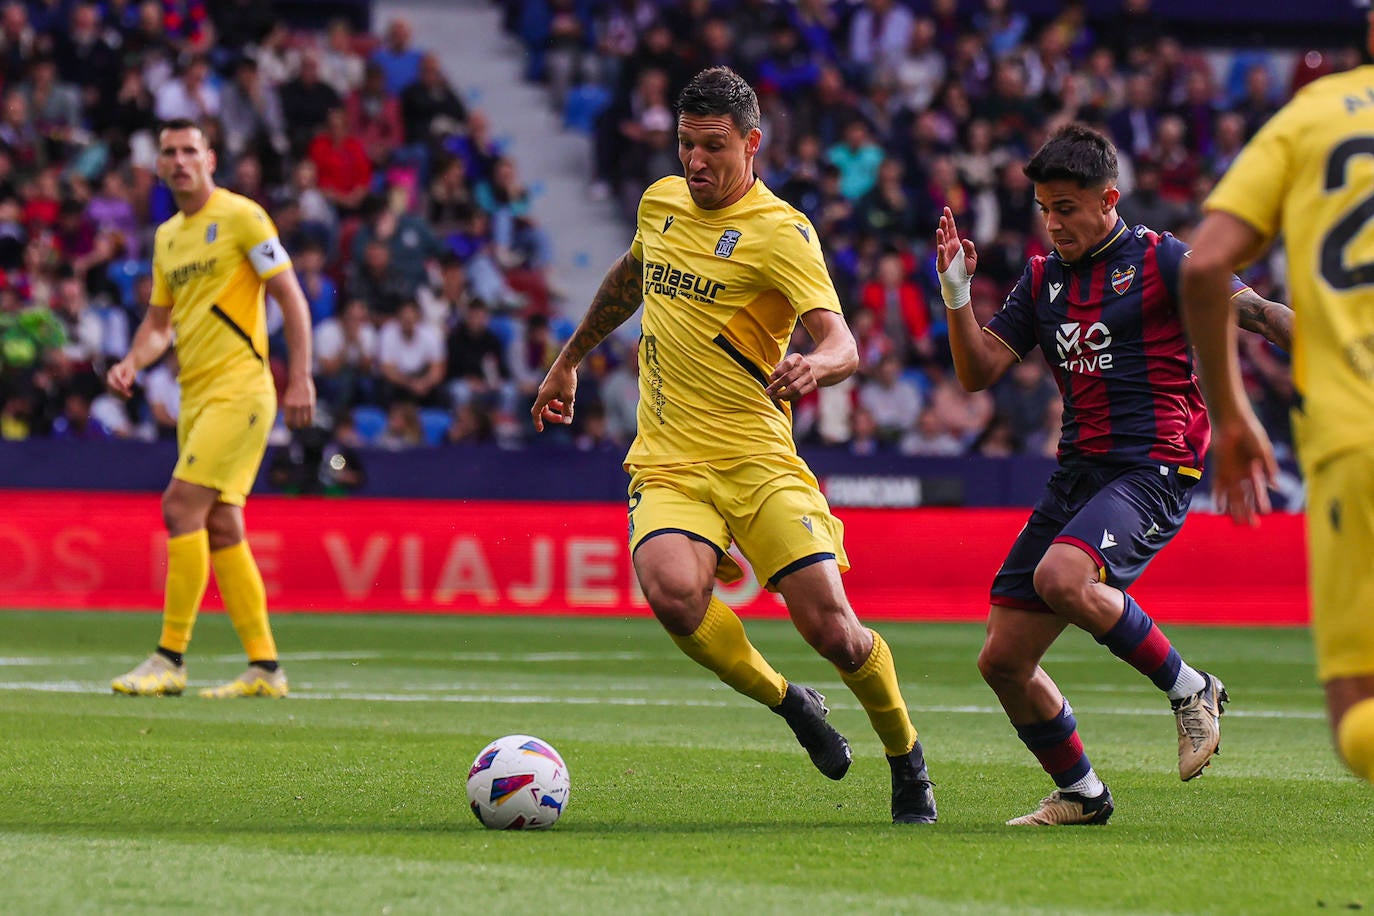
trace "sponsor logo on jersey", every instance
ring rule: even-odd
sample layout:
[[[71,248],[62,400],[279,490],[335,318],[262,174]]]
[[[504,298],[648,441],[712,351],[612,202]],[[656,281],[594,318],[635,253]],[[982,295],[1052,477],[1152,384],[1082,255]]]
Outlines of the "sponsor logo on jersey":
[[[1111,279],[1113,290],[1119,295],[1124,295],[1129,289],[1136,274],[1136,268],[1133,264],[1124,269],[1117,268],[1113,271]]]
[[[218,223],[212,223],[206,228],[205,235],[205,243],[208,244],[212,243],[217,239]]]
[[[1091,374],[1111,369],[1113,364],[1113,354],[1107,351],[1113,341],[1110,329],[1103,323],[1099,321],[1090,324],[1071,322],[1061,323],[1055,333],[1055,339],[1059,365],[1064,371]]]
[[[683,271],[666,263],[646,260],[643,270],[645,294],[654,293],[672,299],[681,298],[706,303],[713,303],[726,286],[723,282],[694,273]]]
[[[726,258],[730,258],[736,246],[741,238],[741,234],[738,230],[730,229],[726,229],[722,234],[716,245],[714,253],[716,257]]]
[[[165,276],[168,286],[172,289],[176,289],[196,279],[212,274],[217,263],[217,258],[211,258],[204,261],[193,261],[178,266],[167,272]]]

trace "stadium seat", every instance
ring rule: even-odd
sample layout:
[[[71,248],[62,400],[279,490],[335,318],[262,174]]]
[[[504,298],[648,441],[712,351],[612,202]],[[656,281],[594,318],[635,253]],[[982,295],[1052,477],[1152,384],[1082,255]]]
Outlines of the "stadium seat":
[[[420,421],[426,444],[433,446],[442,444],[445,438],[452,419],[447,411],[440,408],[425,408],[420,411]]]
[[[561,316],[554,316],[550,318],[549,325],[555,340],[561,343],[570,339],[576,330],[576,323],[571,319]]]
[[[369,405],[361,405],[353,408],[352,415],[354,425],[360,439],[366,444],[372,444],[386,427],[386,413],[382,408]]]
[[[564,127],[591,135],[600,115],[611,102],[611,93],[607,87],[593,84],[587,84],[573,87],[568,94],[564,107],[563,115]]]
[[[115,286],[119,292],[121,303],[132,304],[134,286],[139,276],[151,274],[151,266],[150,262],[133,259],[112,260],[107,269],[107,277]]]
[[[503,349],[509,349],[518,335],[519,329],[517,325],[517,319],[513,316],[506,314],[492,313],[489,318],[489,328],[492,332],[501,342]]]

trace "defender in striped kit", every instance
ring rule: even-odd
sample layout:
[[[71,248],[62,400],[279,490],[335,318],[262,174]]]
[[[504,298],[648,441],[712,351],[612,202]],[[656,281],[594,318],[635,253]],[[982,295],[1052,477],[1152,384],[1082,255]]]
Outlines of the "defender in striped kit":
[[[1209,425],[1178,310],[1179,275],[1188,247],[1171,236],[1127,225],[1117,216],[1116,151],[1102,134],[1077,124],[1057,131],[1025,167],[1055,251],[1032,259],[1002,308],[982,329],[967,309],[969,278],[978,263],[974,243],[959,237],[951,210],[945,209],[937,235],[938,261],[956,371],[967,390],[985,389],[1039,345],[1050,365],[1065,402],[1058,467],[992,583],[988,632],[978,663],[1020,737],[1058,786],[1035,811],[1008,822],[1019,825],[1100,824],[1112,816],[1113,800],[1085,754],[1071,706],[1039,662],[1067,625],[1077,625],[1152,681],[1171,700],[1176,719],[1179,777],[1187,782],[1201,773],[1219,748],[1219,719],[1228,694],[1218,678],[1189,666],[1127,590],[1183,523],[1208,445]],[[1286,347],[1292,315],[1285,306],[1264,300],[1234,277],[1231,286],[1245,326]]]

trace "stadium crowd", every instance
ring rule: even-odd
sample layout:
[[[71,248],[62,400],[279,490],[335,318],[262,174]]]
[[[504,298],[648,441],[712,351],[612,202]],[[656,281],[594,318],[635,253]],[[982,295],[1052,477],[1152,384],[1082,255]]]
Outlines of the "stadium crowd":
[[[147,372],[129,404],[102,392],[103,367],[124,354],[150,293],[150,237],[174,207],[155,179],[157,122],[174,116],[200,119],[219,154],[216,181],[265,205],[293,257],[312,311],[321,413],[343,444],[397,448],[445,442],[531,443],[525,407],[570,328],[549,273],[551,239],[533,211],[538,191],[518,171],[484,113],[466,103],[435,55],[415,46],[405,20],[386,21],[379,37],[356,32],[342,19],[295,32],[274,15],[270,0],[9,1],[0,13],[0,438],[173,437],[178,407],[175,353]],[[1090,23],[1075,2],[1050,21],[1031,21],[1008,0],[982,0],[970,16],[953,0],[934,0],[920,16],[899,1],[499,0],[508,30],[527,47],[529,78],[543,82],[570,125],[591,131],[596,148],[593,194],[614,198],[629,215],[646,184],[678,171],[672,100],[685,79],[704,66],[727,62],[756,84],[764,109],[763,179],[815,222],[862,355],[861,373],[798,406],[797,439],[864,453],[1054,455],[1060,419],[1059,399],[1042,360],[1027,360],[992,392],[964,393],[951,373],[931,244],[940,208],[949,205],[983,252],[972,303],[983,321],[999,306],[1028,255],[1049,251],[1021,164],[1055,125],[1072,118],[1103,126],[1122,148],[1123,217],[1186,237],[1201,199],[1247,139],[1303,80],[1357,63],[1353,54],[1308,55],[1285,87],[1264,55],[1232,55],[1229,74],[1161,29],[1144,0],[1128,0],[1111,24]],[[576,425],[544,439],[558,446],[619,452],[634,434],[637,383],[633,341],[611,340],[590,357],[582,375]],[[1284,354],[1247,339],[1247,383],[1272,433],[1286,442],[1289,387]],[[1246,277],[1263,296],[1282,299],[1282,277],[1266,262]],[[274,359],[286,352],[269,302]]]

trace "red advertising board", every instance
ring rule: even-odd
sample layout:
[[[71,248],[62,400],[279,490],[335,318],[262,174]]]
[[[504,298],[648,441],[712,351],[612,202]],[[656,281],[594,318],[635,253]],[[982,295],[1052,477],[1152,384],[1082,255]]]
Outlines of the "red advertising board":
[[[247,510],[250,537],[274,611],[648,615],[625,548],[626,510],[616,504],[311,499],[264,496],[252,499]],[[74,492],[0,491],[0,608],[160,609],[166,547],[157,496]],[[850,509],[842,512],[852,570],[844,577],[851,602],[862,619],[978,620],[986,616],[988,584],[1027,513],[1019,509]],[[1238,529],[1222,518],[1198,515],[1159,557],[1132,592],[1155,618],[1170,623],[1300,624],[1307,620],[1302,518],[1291,514],[1268,517],[1259,529]],[[722,598],[748,616],[781,616],[785,611],[777,598],[750,579],[721,589]],[[212,583],[206,607],[220,606]]]

